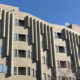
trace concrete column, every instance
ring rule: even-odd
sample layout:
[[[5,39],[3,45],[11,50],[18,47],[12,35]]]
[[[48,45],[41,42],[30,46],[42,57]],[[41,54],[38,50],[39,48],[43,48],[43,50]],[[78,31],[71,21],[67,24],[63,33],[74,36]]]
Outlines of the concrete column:
[[[33,20],[34,19],[30,18],[30,22],[31,32],[31,44],[35,43],[34,42],[34,31]]]
[[[2,29],[1,32],[2,30],[1,36],[2,34],[2,38],[5,37],[5,33],[6,23],[6,10],[3,10],[2,13]]]
[[[7,12],[7,13],[6,17],[7,15],[6,20],[6,45],[5,56],[8,56],[9,54],[9,37],[10,33],[9,35],[10,29],[10,12]]]
[[[33,23],[34,21],[34,38],[35,50],[35,61],[38,61],[38,42],[37,38],[38,40],[37,35],[37,21],[34,19]]]
[[[11,14],[10,17],[10,74],[12,77],[13,73],[13,57],[14,49],[13,51],[14,42],[13,44],[14,40],[14,14]]]
[[[39,21],[37,21],[38,25],[37,24],[38,34],[38,48],[39,60],[39,66],[40,78],[39,76],[40,79],[38,80],[43,80],[43,76],[42,63],[42,58],[41,47],[41,43],[40,39],[41,41],[40,34],[41,34],[40,31],[41,33],[40,29],[40,25]]]

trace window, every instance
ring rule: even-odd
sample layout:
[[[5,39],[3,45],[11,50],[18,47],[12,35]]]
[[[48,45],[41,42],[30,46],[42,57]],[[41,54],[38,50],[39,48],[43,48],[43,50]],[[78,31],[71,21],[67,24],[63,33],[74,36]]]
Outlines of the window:
[[[57,68],[59,68],[59,61],[57,61]]]
[[[34,59],[34,55],[33,54],[35,53],[31,52],[31,59],[33,60]]]
[[[19,50],[18,53],[18,57],[26,57],[26,51],[24,50]]]
[[[31,76],[34,77],[34,69],[31,69]]]
[[[27,67],[27,75],[30,75],[30,67]]]
[[[4,52],[4,47],[2,45],[1,50],[1,54],[5,53]]]
[[[15,26],[17,26],[17,19],[15,19]]]
[[[66,61],[60,61],[60,67],[62,68],[66,68]]]
[[[26,68],[24,67],[18,67],[18,75],[26,75]]]
[[[15,32],[14,36],[14,40],[17,41],[17,34]]]
[[[71,80],[71,77],[69,77],[69,80]]]
[[[9,67],[5,66],[5,74],[7,74],[8,68]]]
[[[46,73],[43,73],[43,80],[46,80]]]
[[[42,48],[44,48],[44,41],[42,41]]]
[[[58,77],[58,80],[60,80],[60,77]]]
[[[23,20],[19,20],[19,26],[24,26],[25,21]]]
[[[67,67],[70,68],[70,65],[68,60],[67,63]]]
[[[17,57],[17,51],[18,50],[14,49],[14,57]]]
[[[60,46],[59,47],[59,51],[60,53],[64,53],[65,51],[64,52],[64,47]]]
[[[30,52],[31,51],[27,50],[27,58],[30,58]]]
[[[57,38],[56,33],[55,31],[54,34],[54,38]]]
[[[62,33],[57,33],[58,37],[58,38],[62,38]]]
[[[0,73],[3,73],[3,64],[0,64]]]
[[[45,63],[45,57],[42,57],[43,63],[44,65]]]
[[[19,34],[19,41],[26,41],[26,36],[22,34]]]
[[[14,67],[14,75],[17,75],[17,67]]]
[[[68,53],[67,47],[65,47],[65,52]]]
[[[58,46],[55,46],[56,52],[58,52]]]
[[[50,80],[50,75],[47,75],[47,77],[48,79],[46,80]]]
[[[27,35],[27,42],[29,42],[29,35]]]

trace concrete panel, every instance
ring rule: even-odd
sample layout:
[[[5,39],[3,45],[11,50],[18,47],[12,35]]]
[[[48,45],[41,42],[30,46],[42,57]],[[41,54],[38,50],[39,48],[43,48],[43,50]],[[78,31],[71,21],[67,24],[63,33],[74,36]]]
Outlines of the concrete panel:
[[[0,8],[0,21],[2,18],[2,8]]]
[[[63,39],[66,40],[67,38],[67,34],[66,29],[63,29]]]
[[[6,45],[5,56],[8,56],[9,54],[9,38],[10,26],[10,13],[8,11],[6,15],[7,16],[6,19]]]
[[[37,22],[34,18],[33,24],[34,22],[34,38],[35,50],[35,61],[38,61],[38,47],[37,34]]]
[[[30,26],[30,17],[28,15],[25,19],[25,27],[29,28]]]
[[[48,44],[48,39],[47,28],[46,24],[44,24],[44,33],[45,37],[44,35],[45,39],[44,37],[45,43],[45,50],[48,50],[49,49]]]
[[[13,54],[14,50],[13,49],[14,45],[13,41],[14,43],[14,14],[11,14],[10,17],[11,21],[10,19],[10,74],[12,77],[13,73]]]
[[[2,33],[2,38],[5,37],[5,33],[6,23],[6,10],[3,10],[2,13],[2,31],[1,35]]]
[[[68,40],[68,45],[69,55],[73,55],[72,54],[71,42],[70,32],[67,30],[67,34]]]
[[[40,34],[41,34],[40,31],[41,33],[40,29],[40,25],[39,21],[37,21],[38,25],[37,24],[38,34],[38,48],[39,60],[39,69],[40,75],[39,73],[40,77],[39,76],[40,80],[43,80],[43,72],[42,67],[43,69],[42,64],[42,58],[41,47],[41,43],[40,39],[41,41]]]
[[[34,31],[33,20],[34,19],[30,18],[30,22],[31,32],[31,44],[35,43],[34,42]]]
[[[49,58],[50,62],[48,63],[50,63],[50,67],[53,67],[53,58],[52,51],[51,38],[51,33],[49,25],[47,28],[48,32],[48,38],[49,50]]]
[[[40,23],[41,29],[41,34],[44,34],[44,27],[42,22]]]

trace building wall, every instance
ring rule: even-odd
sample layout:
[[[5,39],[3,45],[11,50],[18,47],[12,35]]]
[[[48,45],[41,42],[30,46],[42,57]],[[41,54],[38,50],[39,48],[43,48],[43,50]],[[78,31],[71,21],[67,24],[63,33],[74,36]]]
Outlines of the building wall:
[[[79,36],[80,34],[77,32],[64,26],[57,25],[53,24],[51,24],[42,20],[27,13],[20,12],[19,13],[18,8],[15,7],[15,10],[11,12],[9,12],[8,7],[9,9],[10,5],[9,7],[5,5],[5,7],[3,7],[0,5],[1,6],[0,13],[1,18],[0,35],[0,47],[3,46],[4,46],[4,51],[3,56],[1,53],[0,56],[0,64],[2,64],[4,65],[3,69],[3,73],[0,73],[0,80],[18,80],[27,80],[25,79],[32,80],[37,80],[36,76],[37,66],[37,62],[38,64],[38,80],[44,80],[43,77],[43,73],[46,73],[46,78],[48,74],[49,75],[51,80],[51,68],[54,67],[56,72],[55,71],[56,77],[57,80],[58,78],[58,76],[61,75],[64,77],[66,75],[63,75],[64,71],[67,71],[68,68],[57,68],[57,61],[67,61],[71,62],[71,56],[73,56],[73,63],[76,68],[76,71],[80,66],[80,62],[77,52],[78,54],[78,47],[80,44],[79,40],[80,40]],[[18,75],[18,68],[21,67],[26,67],[25,72],[27,72],[27,67],[30,67],[30,76],[26,74],[24,75]],[[66,40],[68,40],[68,44],[67,49],[68,47],[68,53],[67,53],[64,51],[64,53],[60,53],[58,47],[58,52],[56,52],[55,45],[64,47],[64,49],[65,51],[66,44]],[[30,52],[30,58],[27,58],[27,55],[25,58],[20,58],[19,56],[18,58],[19,54],[18,50],[24,50],[26,51],[26,56],[27,54],[27,50],[31,51]],[[19,34],[22,34],[26,36],[26,41],[19,41]],[[62,38],[54,38],[54,32],[56,32],[56,34],[58,37],[57,33],[62,33]],[[5,69],[4,68],[6,64],[8,67],[8,73],[6,76],[4,73]],[[24,26],[19,26],[19,20],[25,21],[25,22]],[[70,69],[71,75],[68,76],[71,77],[75,78],[74,73],[72,73],[72,70],[70,66]],[[34,73],[34,77],[31,76],[31,69],[34,69],[35,71]],[[14,67],[17,67],[17,75],[14,75]],[[17,51],[17,57],[15,57],[14,56],[14,49],[16,49]],[[17,35],[17,41],[14,40],[14,36],[15,32]],[[44,65],[42,60],[43,55],[45,58],[45,64]],[[30,38],[30,42],[27,41],[27,38],[28,34]],[[17,19],[17,26],[15,26],[15,19]],[[32,53],[34,53],[34,60],[32,60]],[[42,40],[44,43],[44,48],[42,48]],[[46,58],[48,58],[48,66],[46,63],[47,63]],[[14,7],[12,7],[10,8],[14,9]],[[62,71],[61,72],[61,73],[58,72]],[[1,47],[0,50],[1,52]],[[5,10],[6,8],[6,12]],[[7,13],[8,11],[9,13]],[[49,69],[48,67],[49,65]]]

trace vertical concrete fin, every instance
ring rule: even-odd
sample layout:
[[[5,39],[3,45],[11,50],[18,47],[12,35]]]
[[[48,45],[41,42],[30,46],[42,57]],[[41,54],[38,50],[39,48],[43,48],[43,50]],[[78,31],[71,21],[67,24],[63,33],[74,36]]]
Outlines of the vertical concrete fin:
[[[31,44],[35,43],[34,42],[34,31],[33,20],[34,19],[30,18],[30,22],[31,32]]]
[[[74,33],[72,33],[72,37],[73,49],[73,53],[72,51],[73,55],[74,63],[75,69],[77,69],[76,60],[75,49],[75,40],[74,42],[75,38]]]
[[[40,23],[41,29],[41,34],[44,34],[44,27],[42,22]]]
[[[53,67],[53,58],[52,51],[51,38],[51,33],[49,25],[47,28],[48,32],[48,38],[49,50],[49,55],[50,63],[50,67]]]
[[[6,10],[3,10],[2,13],[2,31],[1,29],[2,33],[0,34],[2,34],[2,38],[5,37],[5,33],[6,21]]]
[[[54,37],[53,33],[54,35],[53,27],[51,27],[51,39],[52,49],[53,61],[53,67],[56,67],[56,63],[55,54],[55,46],[54,41]]]
[[[77,40],[77,34],[74,34],[74,39],[75,51],[76,61],[77,67],[79,67],[79,63],[78,52]]]
[[[38,36],[38,48],[39,60],[39,67],[40,71],[39,69],[40,73],[40,80],[43,80],[43,76],[42,63],[42,58],[41,47],[41,43],[40,39],[41,41],[40,33],[41,35],[40,31],[41,32],[40,28],[40,24],[39,21],[37,21],[38,25],[37,24]]]
[[[76,37],[77,45],[79,45],[79,37],[76,33]]]
[[[2,18],[2,8],[0,8],[0,21]]]
[[[5,56],[8,56],[9,54],[9,38],[10,26],[10,12],[7,12],[6,15],[6,45]]]
[[[28,15],[25,19],[25,24],[26,28],[29,28],[30,26],[30,19]]]
[[[50,49],[48,47],[48,39],[47,28],[46,24],[44,24],[44,29],[45,41],[45,50],[46,50]]]
[[[71,55],[72,54],[71,47],[71,41],[70,37],[70,33],[67,29],[67,34],[68,42],[68,46],[69,54]]]
[[[37,22],[34,18],[33,22],[34,26],[34,38],[35,50],[35,61],[38,61],[38,47],[37,34]]]
[[[13,44],[14,40],[14,16],[13,12],[10,16],[10,74],[12,77],[13,73],[13,50],[14,42]]]
[[[67,38],[67,34],[66,29],[63,29],[63,39],[66,40]]]

